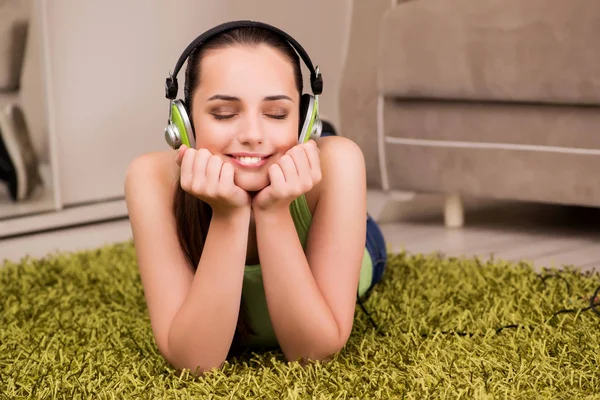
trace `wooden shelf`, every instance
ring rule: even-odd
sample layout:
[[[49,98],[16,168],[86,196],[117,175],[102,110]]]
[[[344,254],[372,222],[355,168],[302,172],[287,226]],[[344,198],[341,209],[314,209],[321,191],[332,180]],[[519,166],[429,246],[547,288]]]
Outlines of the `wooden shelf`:
[[[26,200],[16,203],[10,200],[8,188],[4,185],[0,185],[0,221],[20,217],[26,215],[37,214],[57,209],[54,197],[54,188],[50,164],[42,164],[40,167],[40,173],[44,182],[42,186],[37,187],[31,197]]]

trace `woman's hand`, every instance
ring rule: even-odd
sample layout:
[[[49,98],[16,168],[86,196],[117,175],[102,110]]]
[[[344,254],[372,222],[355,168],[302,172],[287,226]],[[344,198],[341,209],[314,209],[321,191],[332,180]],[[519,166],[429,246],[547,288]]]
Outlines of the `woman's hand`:
[[[260,211],[288,208],[291,202],[303,194],[311,190],[314,186],[320,182],[322,178],[320,164],[319,150],[314,140],[310,140],[306,143],[297,145],[291,149],[274,164],[270,166],[268,171],[270,184],[259,192],[252,200],[252,208]]]
[[[251,203],[250,195],[244,190],[234,184],[234,168],[229,162],[223,162],[218,156],[212,155],[208,149],[194,149],[183,145],[177,150],[176,162],[180,167],[180,183],[183,190],[200,199],[210,205],[215,214],[226,215],[243,208],[250,207]]]

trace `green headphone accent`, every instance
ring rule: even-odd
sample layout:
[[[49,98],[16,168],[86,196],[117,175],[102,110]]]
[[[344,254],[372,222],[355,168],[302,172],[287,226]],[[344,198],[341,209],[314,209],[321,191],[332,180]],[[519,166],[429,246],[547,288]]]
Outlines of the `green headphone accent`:
[[[183,101],[176,98],[178,89],[177,74],[193,50],[210,38],[225,31],[241,27],[254,27],[263,28],[282,36],[295,49],[310,71],[311,89],[314,95],[306,94],[301,95],[300,110],[299,143],[304,143],[311,139],[317,139],[322,133],[322,123],[319,116],[319,103],[318,98],[322,91],[323,85],[322,77],[319,71],[319,67],[314,68],[312,63],[306,52],[299,43],[285,32],[273,26],[264,23],[252,21],[232,21],[217,26],[203,33],[190,43],[179,58],[174,70],[166,80],[165,89],[166,98],[170,99],[169,110],[169,118],[164,133],[166,142],[175,150],[183,144],[191,148],[196,148],[195,135],[188,114]]]
[[[178,145],[172,147],[177,149],[182,143],[191,148],[195,148],[195,135],[188,135],[188,132],[192,132],[191,124],[187,112],[183,103],[181,100],[170,101],[170,110],[169,123],[164,131],[169,145],[169,138],[175,138]]]

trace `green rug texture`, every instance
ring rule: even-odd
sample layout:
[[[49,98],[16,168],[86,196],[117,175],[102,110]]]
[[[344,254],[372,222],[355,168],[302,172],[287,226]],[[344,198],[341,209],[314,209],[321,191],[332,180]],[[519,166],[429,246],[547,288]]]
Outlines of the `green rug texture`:
[[[589,307],[600,280],[599,274],[581,274],[572,268],[556,271],[536,269],[525,263],[512,263],[491,259],[445,258],[439,255],[391,254],[384,280],[364,304],[378,327],[377,331],[358,305],[355,326],[349,343],[331,362],[306,365],[286,362],[279,351],[249,352],[203,377],[176,373],[159,355],[152,336],[132,241],[90,251],[54,254],[42,259],[24,258],[20,263],[4,262],[0,268],[0,399],[284,399],[507,398],[511,399],[548,398],[600,399],[600,317]],[[562,309],[583,311],[554,314]]]

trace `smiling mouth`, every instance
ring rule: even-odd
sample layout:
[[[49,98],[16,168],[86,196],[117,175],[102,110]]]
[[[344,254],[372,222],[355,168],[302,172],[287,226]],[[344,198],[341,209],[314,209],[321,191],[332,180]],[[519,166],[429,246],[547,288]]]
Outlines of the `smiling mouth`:
[[[253,167],[257,167],[265,163],[265,162],[271,155],[265,156],[248,156],[228,155],[236,164],[244,166]]]
[[[252,157],[245,156],[241,157],[234,157],[235,159],[239,161],[243,164],[246,164],[251,165],[256,164],[262,160],[263,160],[264,157]]]

